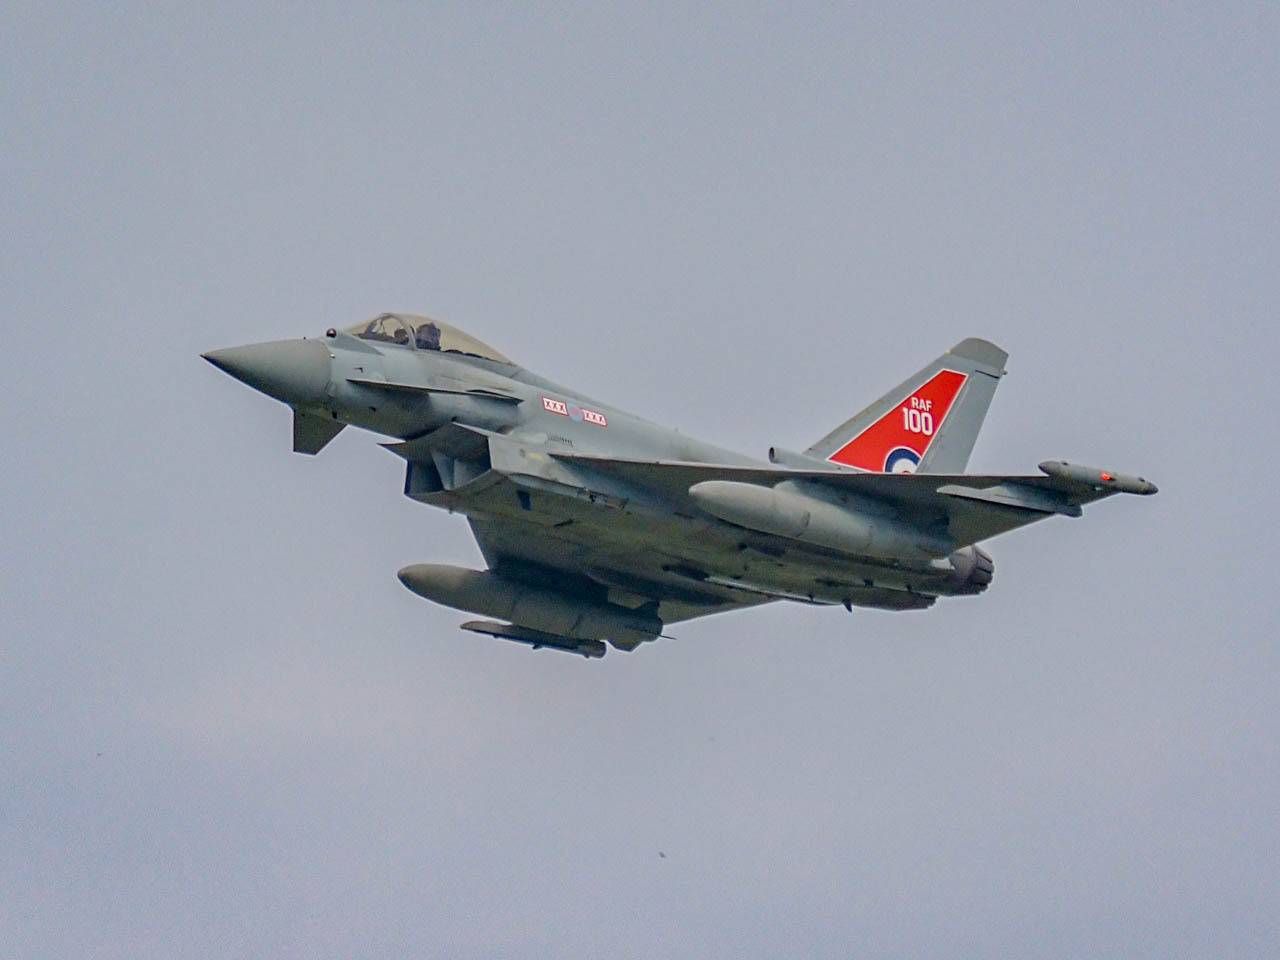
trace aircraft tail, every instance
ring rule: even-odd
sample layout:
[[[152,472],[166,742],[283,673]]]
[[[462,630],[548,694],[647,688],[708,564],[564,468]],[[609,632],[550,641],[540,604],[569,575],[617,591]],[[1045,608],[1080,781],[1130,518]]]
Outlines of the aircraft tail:
[[[963,473],[1004,368],[1008,353],[988,341],[969,337],[863,410],[805,451],[808,456],[872,472]]]

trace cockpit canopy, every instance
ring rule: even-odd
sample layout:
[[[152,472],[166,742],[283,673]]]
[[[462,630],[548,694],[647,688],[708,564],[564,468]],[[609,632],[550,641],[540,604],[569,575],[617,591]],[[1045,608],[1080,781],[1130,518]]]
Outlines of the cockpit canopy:
[[[345,328],[343,332],[362,339],[415,347],[419,349],[477,357],[510,365],[509,359],[484,343],[450,324],[423,316],[404,314],[383,313],[368,321]]]

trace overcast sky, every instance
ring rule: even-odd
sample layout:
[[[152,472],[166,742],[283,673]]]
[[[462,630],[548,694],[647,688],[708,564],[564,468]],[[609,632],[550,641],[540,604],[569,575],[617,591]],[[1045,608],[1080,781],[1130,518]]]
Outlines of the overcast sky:
[[[1277,304],[1280,300],[1280,13],[1274,4],[1024,5],[332,5],[7,3],[0,18],[0,248],[6,415],[0,421],[0,955],[17,957],[754,956],[1273,957],[1280,953],[1280,662],[1275,517]],[[392,308],[457,322],[532,370],[708,440],[760,455],[773,443],[799,450],[963,336],[987,336],[1012,354],[970,468],[1021,473],[1058,457],[1149,476],[1159,496],[1117,499],[989,541],[997,575],[988,593],[902,614],[778,605],[679,626],[677,637],[593,662],[457,631],[465,616],[410,595],[394,576],[408,562],[482,563],[463,520],[404,499],[400,461],[350,429],[315,459],[289,453],[289,411],[200,361],[201,350],[321,332]]]

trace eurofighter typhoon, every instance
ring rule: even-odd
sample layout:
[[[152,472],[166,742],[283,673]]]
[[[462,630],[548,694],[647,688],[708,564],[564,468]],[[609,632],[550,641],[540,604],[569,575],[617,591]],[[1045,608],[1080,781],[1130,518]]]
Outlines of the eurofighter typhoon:
[[[772,447],[763,462],[689,438],[538,376],[460,329],[422,316],[388,313],[321,338],[269,342],[212,351],[203,357],[237,379],[293,408],[293,451],[315,455],[348,424],[394,439],[383,445],[406,462],[404,494],[415,501],[465,514],[489,569],[416,563],[398,572],[407,589],[437,603],[491,618],[462,623],[463,630],[599,658],[607,646],[630,651],[681,621],[777,600],[904,611],[930,608],[938,598],[981,594],[993,579],[994,561],[978,542],[1049,516],[1079,517],[1083,505],[1117,493],[1154,494],[1157,486],[1140,477],[1059,461],[1039,463],[1040,476],[966,475],[965,468],[1008,355],[984,339],[965,339],[801,453]]]

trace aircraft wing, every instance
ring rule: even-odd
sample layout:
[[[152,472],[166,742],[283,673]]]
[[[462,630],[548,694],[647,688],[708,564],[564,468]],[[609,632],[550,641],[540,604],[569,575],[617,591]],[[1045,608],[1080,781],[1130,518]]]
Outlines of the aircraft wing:
[[[555,529],[533,524],[471,517],[469,525],[490,569],[512,572],[521,579],[528,579],[531,574],[551,577],[546,586],[602,601],[610,599],[604,591],[620,590],[634,598],[657,602],[663,623],[670,624],[740,608],[753,606],[785,598],[779,595],[743,589],[740,585],[693,581],[671,573],[680,562],[678,557],[632,547],[623,551],[604,545],[594,547],[555,536]]]
[[[844,469],[808,470],[769,465],[722,465],[677,461],[633,460],[580,454],[556,453],[556,459],[612,474],[680,501],[687,497],[689,488],[703,481],[724,480],[768,486],[787,480],[811,483],[892,506],[904,521],[924,527],[944,526],[956,547],[966,546],[1053,515],[1079,516],[1083,505],[1120,493],[1155,494],[1157,487],[1145,479],[1058,461],[1041,462],[1042,475],[984,475],[913,473],[871,473]]]

